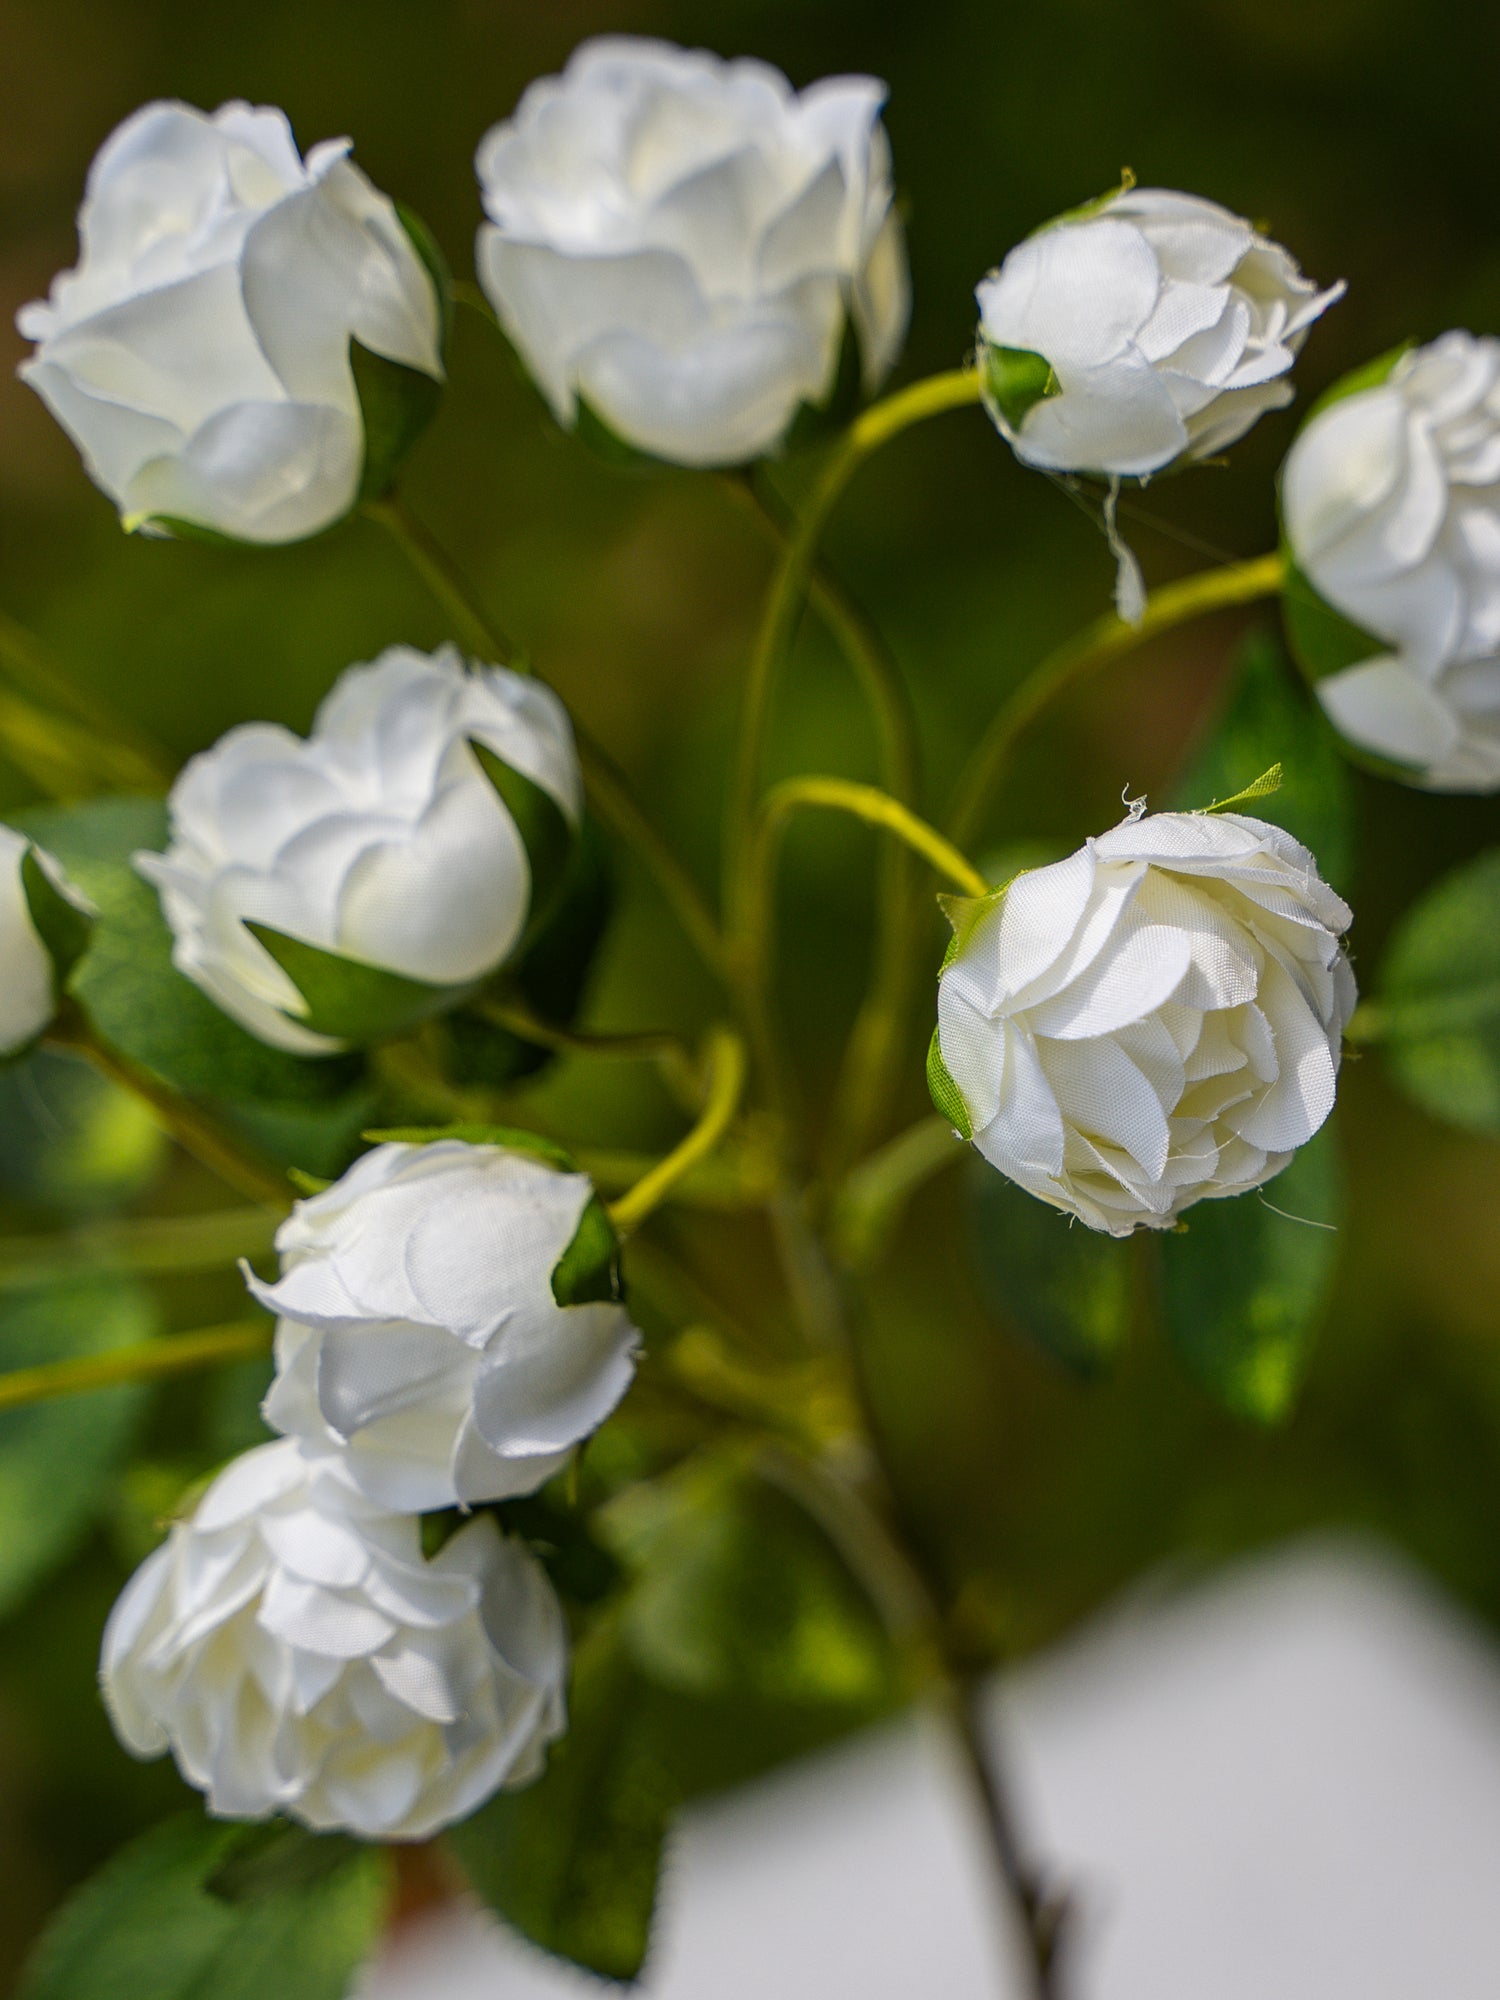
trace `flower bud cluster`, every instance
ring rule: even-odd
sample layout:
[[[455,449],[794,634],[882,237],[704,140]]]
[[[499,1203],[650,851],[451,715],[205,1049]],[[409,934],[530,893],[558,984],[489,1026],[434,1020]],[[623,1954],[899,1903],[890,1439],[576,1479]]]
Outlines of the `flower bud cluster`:
[[[143,1758],[168,1750],[218,1815],[253,1818],[280,1812],[316,1828],[345,1827],[369,1839],[420,1839],[469,1813],[496,1789],[533,1779],[563,1724],[568,1645],[561,1608],[538,1560],[488,1514],[474,1517],[424,1560],[420,1514],[534,1492],[613,1409],[632,1378],[638,1337],[620,1300],[614,1235],[586,1177],[551,1161],[500,1146],[450,1142],[377,1146],[334,1187],[298,1205],[278,1236],[282,1277],[250,1287],[279,1316],[276,1376],[263,1413],[282,1438],[236,1459],[130,1581],[108,1624],[100,1669],[105,1696],[122,1742]]]

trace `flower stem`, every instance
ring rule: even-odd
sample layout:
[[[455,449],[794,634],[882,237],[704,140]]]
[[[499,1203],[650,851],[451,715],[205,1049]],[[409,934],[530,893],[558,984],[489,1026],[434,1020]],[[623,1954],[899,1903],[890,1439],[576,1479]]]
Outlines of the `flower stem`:
[[[947,820],[947,831],[960,845],[970,843],[979,831],[994,789],[1021,736],[1056,697],[1076,681],[1133,650],[1146,641],[1195,617],[1274,594],[1283,582],[1284,563],[1278,552],[1193,575],[1151,593],[1140,624],[1129,625],[1110,612],[1049,654],[999,710],[970,757],[958,780]]]
[[[859,1164],[844,1181],[833,1204],[832,1237],[841,1262],[852,1270],[866,1262],[883,1242],[896,1218],[918,1188],[936,1173],[964,1157],[965,1147],[957,1140],[950,1121],[935,1112],[917,1121]]]
[[[49,704],[60,715],[48,716],[25,704],[31,727],[49,726],[69,758],[86,766],[99,781],[119,789],[157,792],[171,782],[174,767],[165,753],[104,703],[76,686],[69,673],[32,634],[10,617],[0,613],[0,667],[17,687]]]
[[[136,1275],[157,1276],[199,1272],[269,1251],[285,1207],[254,1206],[199,1215],[143,1218],[89,1226],[57,1236],[0,1239],[0,1293],[29,1288],[80,1274],[92,1276]]]
[[[640,856],[695,949],[714,973],[723,979],[723,949],[716,921],[696,882],[645,814],[613,760],[574,717],[574,735],[588,791],[602,819]],[[444,609],[461,643],[474,654],[523,674],[531,670],[493,618],[449,552],[393,493],[380,500],[365,503],[365,512],[391,534],[412,567]]]
[[[728,799],[724,861],[725,900],[732,935],[747,891],[744,878],[761,776],[770,710],[777,671],[793,640],[814,567],[817,543],[833,509],[852,475],[871,453],[912,425],[945,411],[978,403],[981,377],[971,368],[930,377],[868,408],[847,431],[824,470],[785,547],[773,579],[750,664],[743,701],[737,757]]]
[[[702,1113],[681,1142],[610,1207],[611,1218],[622,1235],[635,1230],[670,1193],[675,1185],[699,1162],[712,1153],[733,1120],[742,1098],[746,1073],[746,1056],[743,1041],[730,1030],[720,1027],[710,1031],[707,1049],[707,1080]]]
[[[132,1383],[160,1379],[269,1352],[274,1329],[271,1319],[244,1321],[124,1347],[109,1352],[0,1373],[0,1413],[52,1399]]]

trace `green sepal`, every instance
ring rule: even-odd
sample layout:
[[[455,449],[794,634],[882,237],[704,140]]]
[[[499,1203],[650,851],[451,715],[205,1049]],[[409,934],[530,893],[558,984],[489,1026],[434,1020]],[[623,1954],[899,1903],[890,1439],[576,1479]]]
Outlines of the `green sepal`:
[[[1029,414],[1039,403],[1059,393],[1060,385],[1050,362],[1038,352],[984,343],[983,349],[985,400],[997,411],[1010,431],[1018,432]]]
[[[575,1234],[552,1272],[551,1287],[556,1304],[563,1307],[599,1302],[619,1302],[623,1297],[619,1238],[607,1211],[596,1194],[591,1196],[583,1211]]]
[[[477,739],[469,738],[471,750],[513,820],[526,852],[530,873],[530,898],[526,926],[511,956],[524,949],[551,912],[569,869],[578,835],[577,830],[552,795]]]
[[[950,1122],[964,1140],[971,1141],[973,1137],[972,1122],[968,1108],[944,1060],[940,1045],[940,1030],[935,1028],[930,1041],[926,1062],[927,1085],[934,1105],[938,1112]]]
[[[394,1143],[427,1144],[450,1140],[472,1145],[491,1146],[528,1155],[561,1172],[576,1173],[581,1171],[571,1154],[554,1142],[540,1135],[520,1129],[479,1123],[456,1123],[443,1127],[425,1128],[419,1127],[369,1130],[361,1136],[370,1144]]]
[[[847,308],[836,367],[827,393],[819,403],[803,402],[795,413],[779,446],[781,452],[794,453],[821,445],[845,430],[857,415],[864,400],[864,372],[860,344],[852,313]]]
[[[1132,191],[1137,184],[1136,175],[1129,167],[1122,168],[1120,182],[1114,187],[1050,218],[1031,232],[1032,237],[1063,225],[1084,222],[1095,219],[1103,214],[1122,196]]]
[[[631,473],[653,473],[671,467],[671,462],[648,452],[621,437],[582,395],[575,395],[575,411],[571,429],[573,434],[596,457],[615,470]]]
[[[437,239],[422,217],[404,201],[396,200],[393,204],[397,217],[433,284],[437,304],[439,324],[438,352],[445,357],[453,319],[452,274],[448,261]]]
[[[41,860],[35,846],[27,846],[21,861],[21,882],[33,926],[52,960],[56,992],[61,993],[73,970],[87,949],[98,917],[90,910],[83,909],[58,886]]]
[[[394,1038],[426,1019],[456,1005],[474,990],[473,984],[439,987],[329,951],[247,919],[244,925],[294,983],[308,1010],[294,1018],[312,1031],[357,1046]]]
[[[1331,605],[1299,567],[1289,545],[1283,542],[1284,574],[1281,596],[1284,620],[1291,651],[1307,678],[1313,683],[1350,668],[1390,654],[1391,644],[1368,632]]]
[[[1205,813],[1218,813],[1234,810],[1242,805],[1258,801],[1279,791],[1283,782],[1283,767],[1278,761],[1229,798],[1217,799],[1201,810]]]
[[[121,520],[127,533],[153,531],[163,537],[190,542],[214,549],[241,552],[264,545],[246,541],[205,525],[168,515],[145,515]]]
[[[1303,422],[1303,429],[1325,410],[1351,396],[1382,385],[1389,377],[1396,366],[1418,343],[1413,339],[1408,339],[1346,374],[1324,391],[1311,405]]]
[[[357,499],[362,502],[378,499],[389,491],[408,452],[435,415],[443,390],[443,383],[425,372],[378,354],[350,338],[349,358],[361,412],[364,441],[364,455]]]

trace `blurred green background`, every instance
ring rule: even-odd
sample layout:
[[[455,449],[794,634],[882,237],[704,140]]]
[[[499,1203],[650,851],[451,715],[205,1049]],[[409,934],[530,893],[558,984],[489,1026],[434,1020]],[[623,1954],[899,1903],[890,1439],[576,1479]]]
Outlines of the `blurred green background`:
[[[770,58],[800,83],[853,68],[890,80],[889,126],[910,234],[916,312],[900,380],[961,361],[972,335],[974,282],[1039,220],[1114,183],[1122,165],[1264,219],[1319,280],[1347,277],[1350,295],[1315,330],[1299,372],[1301,407],[1345,369],[1411,335],[1500,328],[1500,219],[1493,165],[1500,12],[1465,0],[1050,1],[1006,10],[968,0],[687,0],[664,3],[268,0],[238,11],[165,0],[0,0],[0,609],[41,635],[72,668],[183,757],[249,717],[303,726],[340,669],[394,642],[445,638],[442,619],[372,525],[356,522],[304,547],[255,555],[127,540],[40,403],[14,379],[13,312],[74,258],[73,216],[90,156],[111,127],[144,99],[172,94],[209,108],[234,95],[285,106],[302,145],[347,132],[375,183],[417,208],[467,277],[478,210],[470,163],[479,135],[588,33],[631,30]],[[926,1190],[881,1267],[870,1346],[911,1506],[988,1644],[1019,1651],[1046,1640],[1148,1566],[1198,1564],[1313,1523],[1367,1524],[1397,1539],[1485,1617],[1500,1621],[1500,1146],[1431,1123],[1396,1094],[1373,1055],[1347,1067],[1341,1132],[1354,1194],[1333,1302],[1297,1413],[1269,1433],[1231,1420],[1189,1382],[1145,1323],[1109,1378],[1081,1383],[1025,1343],[985,1287],[972,1251],[972,1188],[948,1174]],[[445,405],[408,469],[407,498],[449,541],[535,662],[631,772],[655,816],[711,882],[726,752],[768,552],[713,480],[667,472],[621,474],[555,431],[491,328],[460,314]],[[917,694],[930,801],[940,802],[967,745],[1030,662],[1109,602],[1104,541],[1050,484],[1020,469],[980,415],[966,411],[909,435],[862,474],[829,537],[836,564],[888,634]],[[99,1626],[134,1546],[125,1519],[0,1628],[0,1979],[56,1894],[174,1789],[170,1772],[136,1768],[112,1744],[92,1692]],[[1122,788],[1163,801],[1222,689],[1245,617],[1193,626],[1070,698],[1032,739],[997,804],[987,839],[1071,844],[1117,819]],[[6,1088],[7,1231],[57,1226],[122,1193],[155,1207],[210,1202],[191,1175],[162,1178],[148,1133],[127,1113],[85,1128],[58,1069],[27,1072]],[[861,831],[821,819],[788,843],[784,1004],[809,1075],[826,1075],[842,1041],[868,943],[872,846]],[[1296,412],[1266,418],[1231,463],[1152,488],[1129,530],[1152,582],[1273,543],[1275,476]],[[1393,920],[1428,881],[1500,837],[1495,801],[1431,799],[1361,776],[1354,953],[1373,966]],[[702,1021],[711,996],[649,889],[622,863],[623,896],[589,1009],[602,1026]],[[777,766],[872,775],[869,728],[838,663],[809,632],[777,727]],[[517,1105],[583,1142],[646,1146],[671,1137],[676,1115],[648,1078],[562,1066]],[[244,1443],[254,1383],[201,1385],[157,1401],[149,1434],[170,1461],[174,1424]],[[724,1223],[682,1244],[727,1297],[766,1291],[770,1250],[757,1229]],[[184,1327],[235,1311],[233,1279],[177,1282],[166,1303]],[[892,1125],[922,1112],[921,1031]],[[32,797],[23,779],[0,767],[0,809]]]

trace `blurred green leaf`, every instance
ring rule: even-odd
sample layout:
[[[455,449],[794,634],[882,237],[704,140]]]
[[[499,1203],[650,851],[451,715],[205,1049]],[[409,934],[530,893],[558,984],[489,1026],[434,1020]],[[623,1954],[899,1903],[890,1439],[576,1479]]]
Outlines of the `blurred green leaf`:
[[[1469,1130],[1500,1136],[1500,847],[1487,851],[1440,880],[1407,912],[1388,945],[1369,1012],[1393,1074],[1411,1097],[1432,1115]]]
[[[1199,1202],[1187,1213],[1185,1230],[1160,1238],[1162,1311],[1169,1337],[1192,1373],[1235,1414],[1268,1423],[1287,1416],[1302,1382],[1314,1334],[1330,1295],[1340,1249],[1338,1232],[1343,1219],[1343,1177],[1335,1130],[1329,1123],[1307,1143],[1268,1187],[1225,1200]]]
[[[31,920],[52,959],[57,986],[60,990],[87,949],[95,920],[60,889],[32,847],[25,850],[20,874]]]
[[[39,1049],[19,1064],[0,1070],[0,1186],[68,1214],[90,1215],[118,1205],[139,1192],[160,1168],[168,1143],[153,1114],[132,1095],[104,1078],[86,1060],[65,1052]]]
[[[389,1860],[379,1849],[352,1847],[345,1865],[311,1881],[275,1888],[237,1903],[212,1893],[208,1885],[250,1836],[193,1812],[166,1821],[126,1847],[62,1906],[44,1935],[21,1983],[18,2000],[265,2000],[345,2000],[350,1980],[377,1942],[388,1899]]]
[[[552,1274],[551,1287],[557,1304],[564,1307],[621,1299],[620,1239],[607,1210],[597,1196],[592,1196],[583,1210],[577,1229]]]
[[[1133,1314],[1133,1246],[1087,1229],[1013,1183],[986,1162],[976,1159],[971,1170],[973,1230],[978,1271],[986,1294],[1001,1311],[1048,1353],[1081,1373],[1090,1374],[1111,1363],[1125,1342]]]
[[[874,1608],[824,1533],[790,1497],[735,1458],[704,1456],[662,1479],[628,1489],[600,1512],[601,1532],[634,1575],[622,1612],[625,1636],[641,1669],[666,1687],[697,1695],[744,1693],[794,1703],[841,1705],[875,1712],[889,1696],[894,1676],[887,1640]]]
[[[35,1585],[77,1547],[108,1493],[133,1436],[146,1394],[136,1385],[123,1385],[0,1413],[0,1614],[10,1613]],[[69,1280],[34,1292],[11,1294],[0,1302],[0,1353],[6,1370],[101,1353],[150,1339],[160,1329],[148,1293],[117,1278]]]
[[[664,1840],[678,1792],[660,1742],[660,1717],[652,1690],[635,1669],[612,1622],[597,1627],[575,1655],[568,1733],[553,1748],[545,1775],[528,1788],[499,1794],[447,1837],[477,1892],[496,1912],[539,1947],[608,1979],[630,1984],[642,1968],[649,1944]]]
[[[23,815],[25,829],[53,854],[100,912],[91,947],[74,976],[71,989],[101,1036],[118,1050],[184,1093],[234,1100],[329,1101],[360,1073],[351,1059],[307,1060],[264,1046],[221,1011],[171,964],[172,939],[160,911],[157,894],[135,871],[131,859],[138,850],[163,848],[167,835],[165,806],[155,799],[118,797],[92,800],[65,808],[41,808]]]
[[[1171,804],[1175,810],[1197,810],[1234,797],[1279,762],[1282,784],[1250,807],[1251,814],[1282,826],[1312,852],[1324,877],[1336,886],[1348,883],[1353,870],[1356,828],[1353,784],[1333,730],[1292,671],[1275,639],[1263,632],[1251,635],[1244,644],[1223,705],[1174,788]]]
[[[985,344],[983,348],[983,362],[987,394],[1011,430],[1018,432],[1030,412],[1038,403],[1059,392],[1060,386],[1051,364],[1043,355],[1032,351]]]

